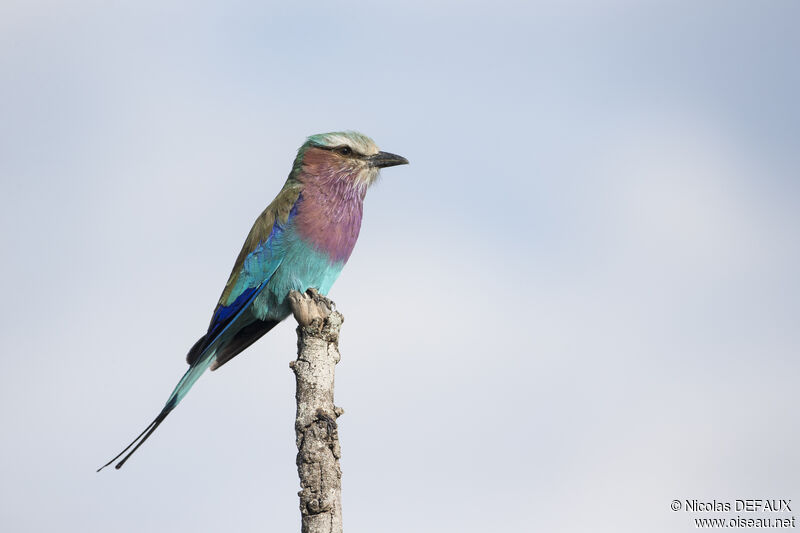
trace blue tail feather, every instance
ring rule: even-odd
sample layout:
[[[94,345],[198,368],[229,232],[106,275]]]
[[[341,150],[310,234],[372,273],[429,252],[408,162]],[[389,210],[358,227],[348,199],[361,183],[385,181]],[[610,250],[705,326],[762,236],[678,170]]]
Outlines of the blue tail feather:
[[[98,469],[98,472],[111,464],[122,456],[130,449],[132,449],[114,467],[119,470],[131,456],[151,435],[169,414],[180,402],[214,359],[215,349],[203,354],[202,359],[190,367],[178,383],[164,406],[159,414],[129,445],[107,463]]]

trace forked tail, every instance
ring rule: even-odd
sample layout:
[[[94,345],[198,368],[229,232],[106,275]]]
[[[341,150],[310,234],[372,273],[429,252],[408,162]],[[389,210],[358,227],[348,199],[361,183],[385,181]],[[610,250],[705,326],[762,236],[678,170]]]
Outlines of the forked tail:
[[[181,379],[170,396],[164,407],[155,419],[124,449],[107,463],[97,470],[97,473],[111,464],[125,454],[123,458],[115,465],[115,469],[120,469],[131,456],[151,435],[183,398],[202,374],[208,367],[214,359],[214,351],[210,352],[203,359],[196,362],[196,364],[190,367]]]

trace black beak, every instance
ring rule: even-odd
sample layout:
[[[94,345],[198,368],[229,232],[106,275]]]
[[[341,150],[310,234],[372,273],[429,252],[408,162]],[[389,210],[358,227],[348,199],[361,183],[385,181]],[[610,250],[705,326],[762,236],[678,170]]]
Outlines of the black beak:
[[[382,168],[406,164],[410,162],[405,158],[398,155],[386,152],[380,152],[367,158],[371,165],[375,167]]]

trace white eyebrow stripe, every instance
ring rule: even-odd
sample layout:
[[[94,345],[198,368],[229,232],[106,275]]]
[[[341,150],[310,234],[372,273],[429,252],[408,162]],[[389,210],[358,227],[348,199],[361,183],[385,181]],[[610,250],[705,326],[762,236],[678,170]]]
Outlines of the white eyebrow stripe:
[[[333,132],[331,133],[316,135],[310,138],[313,142],[319,145],[323,145],[328,148],[333,148],[344,145],[348,146],[356,152],[366,156],[374,155],[379,153],[379,149],[370,138],[357,132]]]

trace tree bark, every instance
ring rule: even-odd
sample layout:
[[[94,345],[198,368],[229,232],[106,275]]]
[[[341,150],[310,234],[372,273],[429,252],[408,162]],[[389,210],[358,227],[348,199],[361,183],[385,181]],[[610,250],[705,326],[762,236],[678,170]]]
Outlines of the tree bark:
[[[341,360],[338,346],[339,332],[343,319],[333,303],[312,288],[307,293],[291,292],[289,302],[298,325],[298,358],[289,364],[296,376],[296,398],[297,406],[295,428],[298,452],[296,461],[302,489],[299,493],[302,522],[302,533],[342,533],[340,447],[336,420],[344,411],[334,405],[334,381],[335,365]]]

